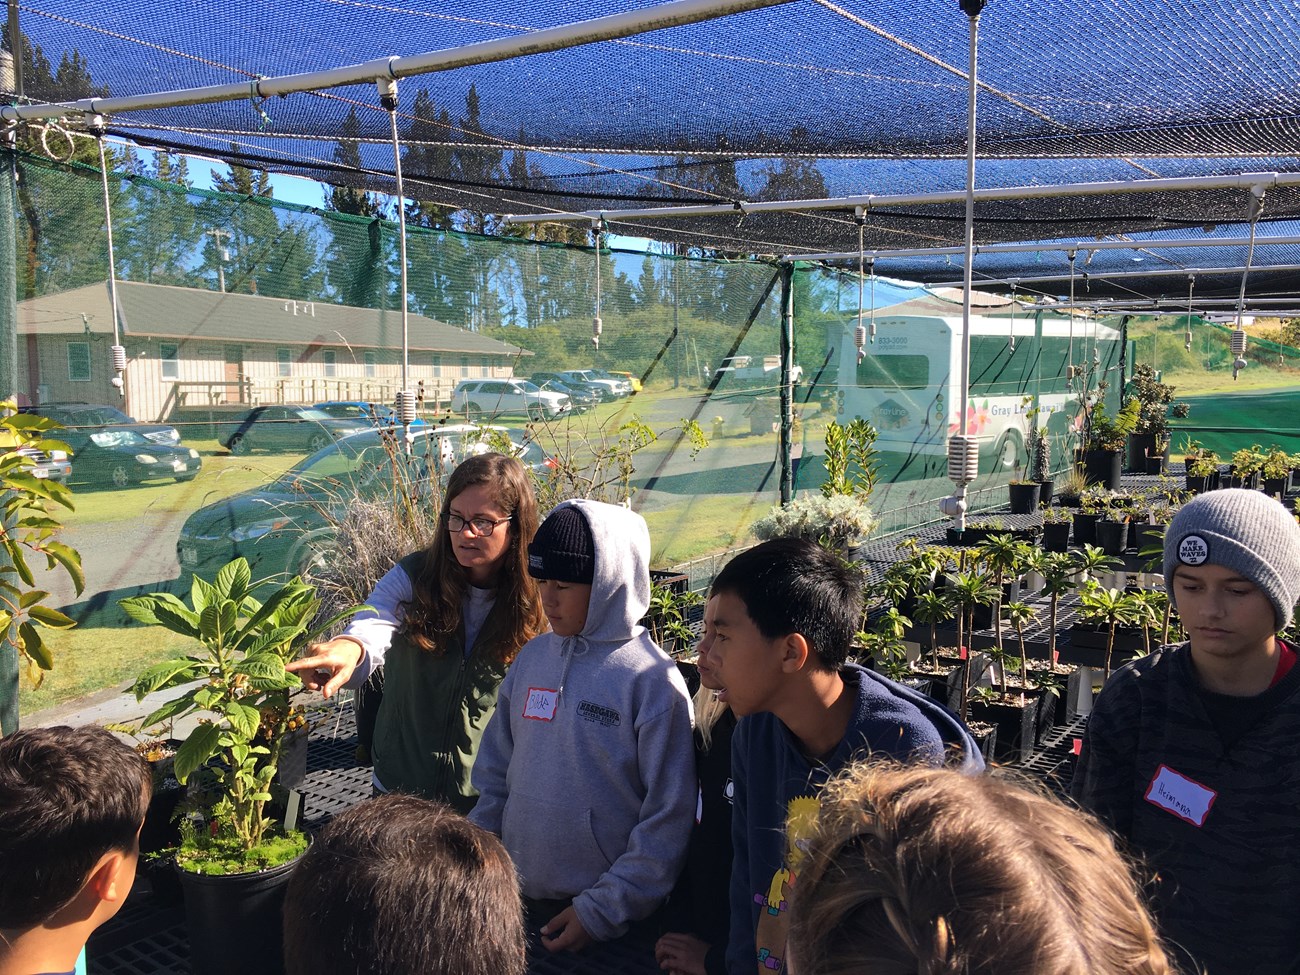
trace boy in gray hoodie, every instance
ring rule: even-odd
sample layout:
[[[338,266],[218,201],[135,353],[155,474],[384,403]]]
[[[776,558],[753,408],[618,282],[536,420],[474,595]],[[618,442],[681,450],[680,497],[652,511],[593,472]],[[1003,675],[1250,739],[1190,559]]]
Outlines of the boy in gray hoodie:
[[[648,917],[667,897],[682,866],[694,818],[696,792],[689,695],[673,662],[638,623],[649,606],[649,533],[643,518],[624,507],[586,500],[569,500],[555,507],[529,546],[529,573],[541,581],[542,603],[552,629],[525,644],[500,687],[497,710],[487,727],[471,779],[480,796],[471,820],[500,836],[511,856],[548,951],[580,950],[592,941],[608,941],[625,934],[631,923]]]

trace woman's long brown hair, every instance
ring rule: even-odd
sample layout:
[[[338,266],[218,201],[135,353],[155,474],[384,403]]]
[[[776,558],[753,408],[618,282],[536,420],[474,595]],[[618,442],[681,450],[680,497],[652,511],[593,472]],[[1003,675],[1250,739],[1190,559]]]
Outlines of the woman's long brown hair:
[[[469,487],[481,484],[490,485],[495,502],[513,519],[505,527],[510,533],[510,545],[496,581],[496,624],[480,638],[492,656],[501,663],[509,663],[527,641],[546,628],[538,587],[527,571],[528,545],[537,531],[539,520],[536,502],[528,473],[517,459],[498,453],[486,453],[466,460],[454,470],[447,485],[436,537],[426,552],[413,583],[412,600],[406,605],[405,622],[410,641],[423,651],[442,654],[461,624],[461,606],[470,583],[465,569],[456,559],[446,525],[451,503]]]

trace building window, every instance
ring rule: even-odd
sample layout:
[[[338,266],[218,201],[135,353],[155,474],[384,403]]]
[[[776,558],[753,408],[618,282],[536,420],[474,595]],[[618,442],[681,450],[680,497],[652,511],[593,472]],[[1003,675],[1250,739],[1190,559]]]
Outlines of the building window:
[[[161,367],[161,377],[165,380],[179,380],[178,344],[174,343],[160,343],[159,352]]]
[[[441,378],[442,374],[442,357],[439,353],[432,356],[432,362],[433,378]]]
[[[366,377],[374,377],[376,374],[376,356],[374,351],[364,353],[363,357],[365,373]]]
[[[67,342],[68,374],[69,381],[78,382],[89,382],[91,378],[90,345],[86,342]]]
[[[336,377],[336,352],[333,350],[322,350],[321,357],[324,368],[324,377]]]
[[[460,359],[460,374],[462,378],[466,378],[470,376],[469,357],[463,355]]]
[[[276,349],[278,373],[279,377],[289,377],[291,374],[291,351],[285,347]]]

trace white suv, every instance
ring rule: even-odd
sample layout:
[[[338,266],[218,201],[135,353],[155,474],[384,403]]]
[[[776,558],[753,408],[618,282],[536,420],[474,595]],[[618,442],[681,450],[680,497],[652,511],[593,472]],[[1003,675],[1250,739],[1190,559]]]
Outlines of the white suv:
[[[553,419],[570,412],[571,404],[569,395],[541,389],[527,380],[510,379],[461,380],[452,392],[451,409],[472,418],[510,414],[524,415],[532,419]]]

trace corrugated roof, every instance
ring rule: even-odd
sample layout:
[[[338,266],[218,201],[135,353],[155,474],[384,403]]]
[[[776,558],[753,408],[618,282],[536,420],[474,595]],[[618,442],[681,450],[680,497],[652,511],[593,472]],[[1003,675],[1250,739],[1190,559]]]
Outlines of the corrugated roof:
[[[395,310],[378,311],[373,309],[180,287],[119,281],[117,286],[123,329],[127,336],[209,340],[251,343],[343,345],[360,348],[401,348],[401,313]],[[26,300],[18,303],[18,330],[20,334],[69,334],[88,329],[91,334],[113,334],[113,324],[107,282]],[[531,352],[446,323],[410,313],[408,320],[410,350],[513,357]]]

